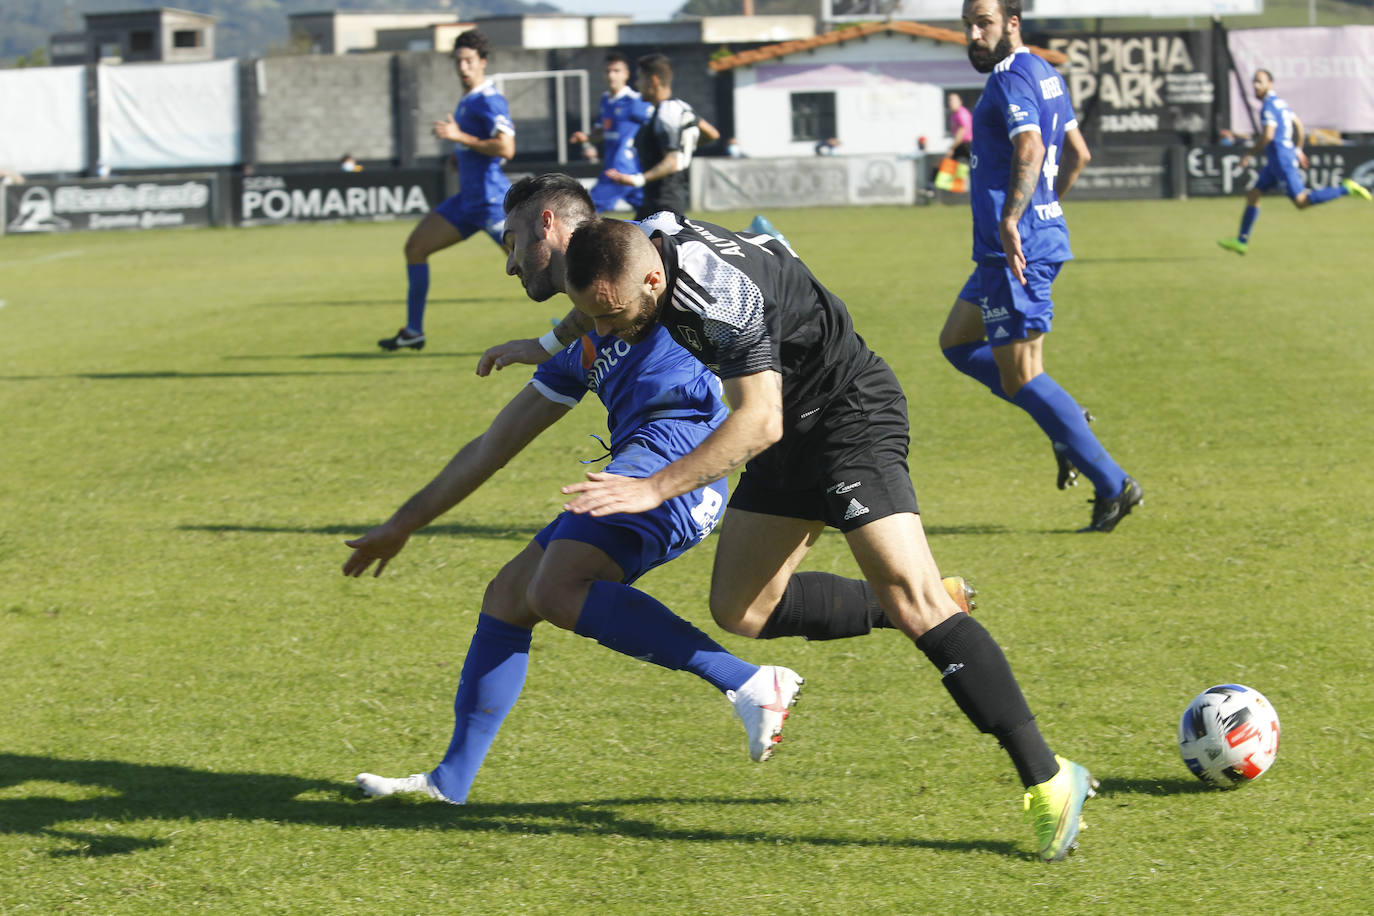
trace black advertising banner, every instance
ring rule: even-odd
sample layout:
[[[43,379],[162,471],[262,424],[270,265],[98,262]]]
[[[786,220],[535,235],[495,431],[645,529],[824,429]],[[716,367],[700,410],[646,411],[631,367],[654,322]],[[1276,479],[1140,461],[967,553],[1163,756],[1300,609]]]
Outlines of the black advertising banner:
[[[1190,147],[1185,155],[1186,192],[1189,197],[1223,196],[1244,194],[1255,178],[1262,163],[1262,157],[1252,157],[1247,167],[1240,166],[1247,147],[1233,146]],[[1328,187],[1337,185],[1348,178],[1367,187],[1374,187],[1374,146],[1314,146],[1306,149],[1309,159],[1309,168],[1303,173],[1308,187]]]
[[[245,226],[265,225],[306,221],[379,220],[422,217],[444,199],[444,175],[440,170],[398,169],[346,173],[341,171],[293,173],[260,173],[235,177],[233,192],[234,223]]]
[[[1092,151],[1091,160],[1084,168],[1068,195],[1068,199],[1159,199],[1169,197],[1174,193],[1170,164],[1169,148],[1163,146],[1143,147],[1101,147]]]
[[[1208,138],[1218,94],[1213,78],[1212,32],[1208,31],[1174,31],[1170,32],[1039,36],[1036,41],[1067,56],[1067,62],[1061,67],[1084,131],[1108,144],[1132,145],[1188,142]]]
[[[88,230],[143,229],[211,225],[217,180],[215,176],[108,180],[39,181],[5,186],[4,231],[8,233],[45,233]]]

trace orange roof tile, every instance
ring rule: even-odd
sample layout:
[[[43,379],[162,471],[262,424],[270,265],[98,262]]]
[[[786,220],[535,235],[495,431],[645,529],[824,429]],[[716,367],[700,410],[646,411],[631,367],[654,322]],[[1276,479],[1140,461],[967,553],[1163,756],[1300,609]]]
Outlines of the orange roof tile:
[[[788,41],[745,51],[710,61],[710,70],[719,72],[778,58],[879,33],[896,33],[964,46],[967,40],[962,32],[930,26],[912,21],[893,20],[889,21],[865,23],[835,30],[809,39]],[[1053,64],[1063,64],[1067,59],[1063,53],[1031,45],[1030,50]]]

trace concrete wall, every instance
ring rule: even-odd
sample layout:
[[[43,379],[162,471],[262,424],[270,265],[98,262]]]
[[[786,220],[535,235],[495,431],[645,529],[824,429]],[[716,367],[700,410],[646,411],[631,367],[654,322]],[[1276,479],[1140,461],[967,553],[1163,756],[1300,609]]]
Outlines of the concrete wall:
[[[257,79],[253,144],[257,163],[336,160],[348,151],[360,160],[390,160],[398,157],[393,109],[393,56],[386,53],[337,57],[316,55],[271,57],[261,60],[256,70]]]

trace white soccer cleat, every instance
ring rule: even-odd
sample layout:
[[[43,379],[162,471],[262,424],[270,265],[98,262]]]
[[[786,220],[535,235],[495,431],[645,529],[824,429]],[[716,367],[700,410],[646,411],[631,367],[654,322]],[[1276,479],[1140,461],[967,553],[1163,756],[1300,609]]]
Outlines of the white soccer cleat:
[[[796,701],[805,680],[794,671],[780,666],[761,666],[757,673],[736,691],[727,691],[726,696],[732,702],[735,712],[746,728],[749,755],[756,762],[763,762],[771,756],[774,747],[781,739],[782,726],[789,715],[789,709]]]
[[[360,773],[356,778],[356,783],[365,795],[372,797],[382,797],[400,793],[417,793],[426,795],[436,800],[449,801],[435,786],[428,773],[415,774],[405,777],[394,778],[381,776],[369,773]]]

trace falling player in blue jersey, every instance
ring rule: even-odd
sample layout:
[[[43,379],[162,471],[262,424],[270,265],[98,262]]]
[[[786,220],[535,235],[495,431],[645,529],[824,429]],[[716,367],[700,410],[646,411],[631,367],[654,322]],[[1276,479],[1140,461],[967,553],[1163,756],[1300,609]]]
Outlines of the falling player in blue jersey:
[[[504,719],[521,693],[529,660],[532,628],[543,619],[623,654],[673,670],[688,670],[724,693],[745,725],[750,757],[757,762],[769,758],[803,679],[788,668],[752,665],[736,657],[646,593],[630,586],[638,577],[701,541],[714,527],[725,504],[726,486],[721,480],[694,488],[649,512],[590,517],[565,512],[543,529],[488,585],[457,688],[454,733],[443,759],[432,771],[404,777],[358,774],[357,784],[372,797],[410,791],[462,804]],[[378,576],[412,534],[458,504],[592,390],[609,410],[609,472],[645,478],[699,446],[727,416],[719,381],[662,329],[634,345],[614,337],[588,334],[541,365],[530,382],[497,416],[487,431],[462,448],[433,481],[404,504],[388,521],[347,544],[355,550],[342,568],[345,575],[359,577],[375,563]]]
[[[605,57],[605,76],[608,89],[601,96],[598,121],[590,137],[579,130],[572,135],[572,141],[585,143],[596,142],[601,144],[600,158],[604,168],[632,174],[641,171],[634,144],[637,131],[652,114],[655,106],[643,100],[639,92],[629,86],[630,72],[628,60],[624,54],[613,50]],[[589,192],[598,212],[612,212],[623,200],[632,209],[638,208],[643,198],[643,189],[616,183],[606,176],[603,172]]]
[[[1067,192],[1091,156],[1079,130],[1063,79],[1048,63],[1030,52],[1020,37],[1020,0],[965,0],[963,11],[970,60],[978,71],[990,74],[974,111],[970,194],[973,216],[973,258],[977,266],[956,299],[940,336],[940,348],[953,366],[1028,413],[1051,440],[1058,465],[1057,483],[1061,490],[1074,483],[1079,470],[1095,484],[1092,519],[1084,531],[1110,532],[1143,498],[1142,488],[1109,455],[1087,425],[1090,417],[1043,368],[1043,345],[1053,319],[1051,287],[1063,263],[1073,257],[1059,197]]]
[[[1324,203],[1342,196],[1353,195],[1370,201],[1371,192],[1352,179],[1346,178],[1339,186],[1309,189],[1305,187],[1305,180],[1300,170],[1308,167],[1308,159],[1302,148],[1305,135],[1304,127],[1300,119],[1274,91],[1272,74],[1268,70],[1258,69],[1253,78],[1252,85],[1256,98],[1262,102],[1261,119],[1262,132],[1256,139],[1254,146],[1241,160],[1242,167],[1246,167],[1253,156],[1265,155],[1264,164],[1247,194],[1238,236],[1217,241],[1221,247],[1242,255],[1246,253],[1251,232],[1259,213],[1259,201],[1265,191],[1280,187],[1298,209]]]
[[[458,170],[459,192],[445,200],[423,218],[407,238],[404,248],[408,276],[407,323],[395,335],[377,341],[382,350],[422,349],[425,343],[423,324],[430,279],[428,257],[482,230],[499,244],[504,223],[503,198],[510,184],[500,166],[515,154],[515,132],[507,101],[486,76],[489,41],[480,31],[472,30],[460,34],[454,41],[453,58],[465,93],[452,116],[434,124],[434,135],[455,143],[454,158]]]

